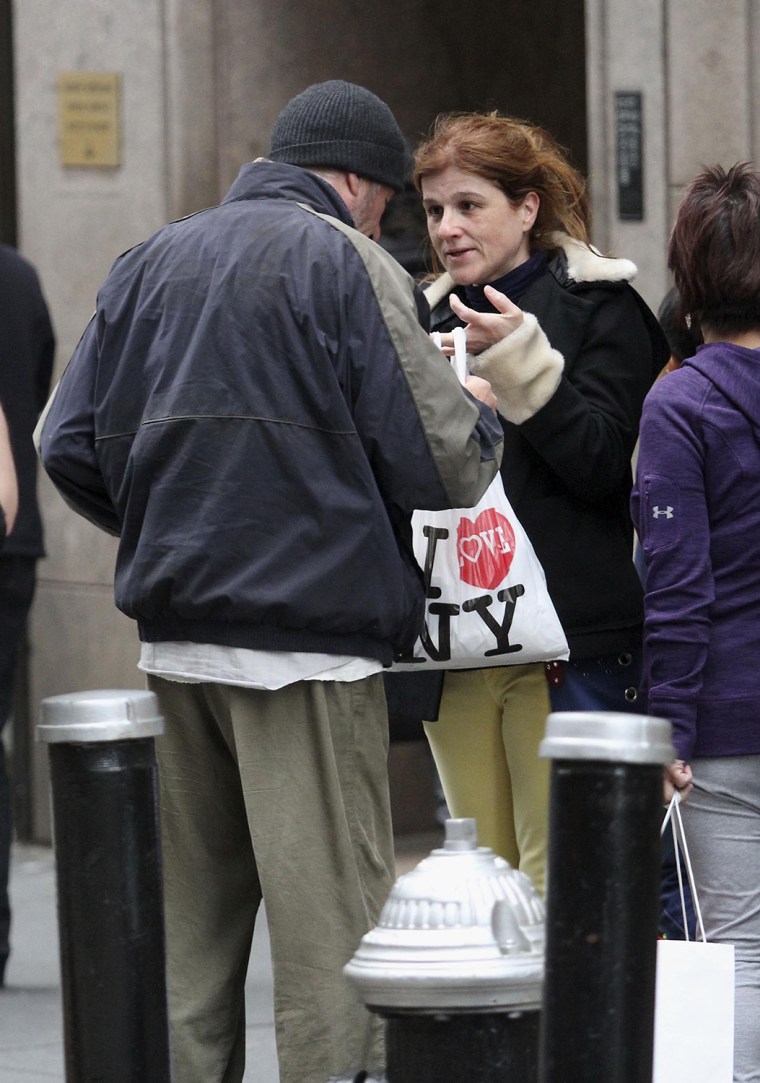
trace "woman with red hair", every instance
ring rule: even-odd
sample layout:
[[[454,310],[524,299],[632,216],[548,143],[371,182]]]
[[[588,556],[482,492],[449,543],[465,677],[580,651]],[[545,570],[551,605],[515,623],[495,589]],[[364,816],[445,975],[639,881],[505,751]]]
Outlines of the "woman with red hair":
[[[453,327],[465,326],[470,371],[491,381],[505,438],[501,473],[507,495],[534,546],[570,646],[569,663],[518,665],[446,673],[438,719],[425,725],[451,814],[477,818],[479,839],[531,877],[539,890],[544,888],[548,807],[548,764],[537,756],[549,709],[636,710],[643,612],[641,584],[632,560],[633,534],[628,508],[632,478],[631,465],[643,399],[670,352],[655,318],[629,283],[637,270],[630,261],[603,257],[589,244],[589,208],[584,180],[548,131],[499,113],[443,115],[416,154],[414,180],[422,199],[438,275],[426,291],[431,308],[431,325],[450,352]]]

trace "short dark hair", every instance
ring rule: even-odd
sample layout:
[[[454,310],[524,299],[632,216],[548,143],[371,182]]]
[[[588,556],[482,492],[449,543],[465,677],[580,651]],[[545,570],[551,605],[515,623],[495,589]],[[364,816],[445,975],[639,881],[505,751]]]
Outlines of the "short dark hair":
[[[718,165],[707,168],[691,182],[678,209],[668,248],[668,263],[680,293],[684,312],[703,327],[719,334],[735,334],[760,327],[760,175],[749,162],[739,162],[726,171]]]

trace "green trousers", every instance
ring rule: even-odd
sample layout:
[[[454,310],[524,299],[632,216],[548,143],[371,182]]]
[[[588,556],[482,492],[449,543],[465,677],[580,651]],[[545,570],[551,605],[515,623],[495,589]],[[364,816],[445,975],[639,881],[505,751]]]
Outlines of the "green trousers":
[[[167,731],[156,741],[159,769],[173,1083],[241,1083],[245,1060],[244,986],[255,919],[261,900],[265,902],[272,954],[276,1037],[281,1083],[325,1083],[330,1076],[383,1066],[382,1022],[361,1005],[341,973],[365,933],[375,925],[393,882],[393,844],[387,778],[387,716],[381,675],[353,682],[303,681],[272,692],[215,684],[186,684],[149,676],[149,686],[158,696]]]

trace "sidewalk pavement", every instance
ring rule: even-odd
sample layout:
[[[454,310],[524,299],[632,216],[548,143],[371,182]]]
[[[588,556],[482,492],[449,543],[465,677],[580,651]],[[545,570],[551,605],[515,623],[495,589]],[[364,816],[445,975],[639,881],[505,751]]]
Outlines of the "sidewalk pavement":
[[[12,949],[6,974],[6,988],[0,991],[0,1083],[61,1083],[65,1082],[54,853],[47,847],[14,844],[11,869]],[[265,916],[257,924],[246,985],[247,1021],[247,1068],[243,1083],[279,1083],[274,1037],[272,1002],[272,978]],[[396,840],[398,876],[413,867],[439,843],[442,832],[402,836]]]

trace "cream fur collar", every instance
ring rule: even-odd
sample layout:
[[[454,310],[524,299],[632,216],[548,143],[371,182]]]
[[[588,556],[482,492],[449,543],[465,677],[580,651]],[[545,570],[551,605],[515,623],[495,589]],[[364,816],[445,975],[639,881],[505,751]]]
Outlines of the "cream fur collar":
[[[561,248],[566,255],[569,277],[576,282],[589,283],[602,281],[613,282],[633,280],[637,273],[637,266],[630,260],[602,256],[593,246],[588,246],[564,233],[558,232],[551,236],[557,248]],[[445,273],[425,288],[425,295],[432,309],[456,287],[449,274]]]

